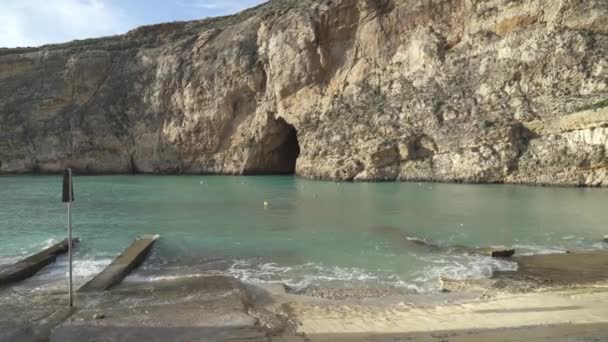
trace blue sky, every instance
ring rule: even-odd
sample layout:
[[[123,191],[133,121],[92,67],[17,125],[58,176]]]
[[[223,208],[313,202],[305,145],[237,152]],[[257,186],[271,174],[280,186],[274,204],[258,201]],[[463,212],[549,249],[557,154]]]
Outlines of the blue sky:
[[[234,13],[246,8],[252,7],[267,0],[0,0],[0,47],[13,47],[36,46],[52,43],[58,43],[78,39],[97,37],[123,33],[138,26],[164,22],[198,19]]]

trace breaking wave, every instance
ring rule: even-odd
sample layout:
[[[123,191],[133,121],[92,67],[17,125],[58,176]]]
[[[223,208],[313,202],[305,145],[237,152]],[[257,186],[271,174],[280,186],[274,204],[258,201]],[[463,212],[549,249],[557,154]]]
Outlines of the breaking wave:
[[[112,259],[75,259],[73,263],[73,274],[75,278],[85,278],[92,277],[102,271],[105,267],[111,263]],[[58,258],[55,263],[47,267],[37,275],[37,278],[44,280],[55,280],[67,276],[68,272],[68,261],[66,255]]]
[[[248,283],[283,283],[295,291],[303,290],[310,287],[391,287],[417,293],[432,293],[440,290],[439,277],[445,277],[457,280],[487,278],[492,276],[496,271],[517,271],[517,264],[512,261],[484,256],[445,254],[429,254],[415,254],[416,263],[411,264],[411,269],[401,272],[389,269],[376,269],[338,266],[312,262],[292,265],[286,265],[271,260],[218,258],[195,263],[186,264],[172,260],[154,257],[127,278],[125,282],[151,282],[198,277],[208,275],[228,275]],[[112,256],[97,256],[97,259],[74,259],[74,276],[81,279],[93,277],[112,261]],[[45,281],[55,281],[67,276],[67,257],[63,256],[38,274],[35,278]],[[531,245],[516,245],[519,254],[539,254],[564,252],[563,250]],[[607,244],[599,243],[595,247],[605,250]],[[0,264],[12,260],[0,259]]]
[[[272,262],[259,262],[259,260],[247,260],[241,259],[233,260],[227,268],[199,270],[192,268],[181,268],[173,269],[168,273],[159,274],[150,269],[131,275],[126,280],[130,282],[150,282],[188,278],[210,275],[229,275],[247,283],[257,284],[272,283],[281,283],[286,285],[296,292],[311,287],[390,287],[416,293],[430,293],[440,290],[438,281],[440,276],[445,276],[456,279],[491,277],[494,271],[514,271],[518,268],[516,263],[489,257],[448,257],[429,257],[423,260],[429,265],[420,270],[415,270],[410,274],[397,274],[386,269],[370,270],[354,267],[344,267],[324,265],[319,263],[308,263],[297,265],[282,265]]]

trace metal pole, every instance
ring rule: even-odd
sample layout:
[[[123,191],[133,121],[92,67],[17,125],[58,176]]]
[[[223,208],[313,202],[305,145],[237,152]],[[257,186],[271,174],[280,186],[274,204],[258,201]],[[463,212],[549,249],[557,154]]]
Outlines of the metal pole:
[[[72,174],[71,169],[68,169],[69,179],[69,190],[68,195],[69,199],[67,203],[68,228],[68,253],[69,275],[69,306],[73,308],[73,285],[72,262],[72,236],[71,213],[71,205],[72,197],[71,199],[72,189]]]

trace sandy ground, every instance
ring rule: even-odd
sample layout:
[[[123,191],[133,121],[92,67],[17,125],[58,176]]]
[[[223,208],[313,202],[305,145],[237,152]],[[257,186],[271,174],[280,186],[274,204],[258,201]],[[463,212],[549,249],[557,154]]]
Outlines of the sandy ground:
[[[283,342],[312,341],[325,342],[398,342],[407,341],[430,342],[520,342],[524,341],[537,342],[559,341],[564,342],[605,342],[608,325],[602,324],[597,325],[589,324],[582,325],[567,324],[563,325],[543,326],[535,326],[505,329],[487,330],[438,331],[431,333],[400,333],[372,334],[354,333],[320,334],[309,337],[283,337],[273,338],[272,341]]]
[[[439,341],[511,341],[534,340],[561,340],[566,337],[573,341],[608,341],[608,286],[511,295],[507,294],[499,295],[493,298],[428,306],[403,303],[393,306],[343,305],[336,303],[323,303],[289,302],[288,306],[293,317],[298,320],[297,334],[314,341],[358,340],[389,341],[405,339]]]

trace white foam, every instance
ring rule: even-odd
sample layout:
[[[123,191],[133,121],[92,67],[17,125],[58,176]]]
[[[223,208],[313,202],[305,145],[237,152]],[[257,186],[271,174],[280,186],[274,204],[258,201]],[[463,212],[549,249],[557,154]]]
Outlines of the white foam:
[[[73,276],[85,278],[95,276],[111,263],[112,259],[90,259],[80,260],[76,259],[73,263]],[[57,261],[39,274],[39,279],[51,280],[61,278],[67,276],[68,272],[68,262],[67,257],[64,256],[57,259]]]
[[[180,279],[195,278],[201,277],[210,274],[196,273],[191,274],[169,275],[152,276],[148,276],[137,274],[132,274],[125,278],[125,282],[142,283],[147,283],[159,281],[174,280]]]
[[[379,276],[358,268],[347,268],[335,266],[325,266],[321,264],[309,263],[292,266],[282,266],[275,263],[263,263],[257,264],[253,261],[241,260],[237,260],[224,273],[235,277],[245,282],[254,283],[283,283],[296,289],[301,289],[311,285],[318,285],[322,283],[335,282],[362,282],[379,280]]]
[[[42,244],[42,249],[45,249],[50,247],[58,243],[59,241],[55,239],[46,239]],[[36,244],[37,246],[39,245],[37,244]]]
[[[0,265],[9,265],[13,264],[23,258],[19,257],[3,257],[1,258],[0,259]]]
[[[414,282],[422,289],[422,292],[434,291],[439,290],[439,284],[438,280],[443,276],[457,280],[489,278],[497,271],[516,271],[518,267],[516,263],[508,260],[482,256],[460,256],[456,257],[431,259],[425,259],[434,264],[426,267],[414,278]]]
[[[0,265],[6,265],[13,264],[33,254],[41,251],[52,246],[58,242],[56,239],[47,239],[46,241],[34,243],[26,247],[20,248],[17,255],[13,255],[2,257],[0,257]]]
[[[198,277],[207,275],[216,274],[233,276],[244,282],[256,284],[283,283],[296,290],[300,290],[310,286],[348,286],[367,285],[396,287],[419,293],[431,292],[439,290],[438,283],[439,276],[446,276],[454,279],[477,278],[490,277],[496,271],[517,271],[517,264],[506,260],[480,256],[428,256],[419,258],[429,265],[422,270],[409,275],[393,273],[389,270],[366,270],[354,267],[329,266],[318,263],[308,263],[296,265],[280,265],[273,262],[261,263],[256,260],[248,260],[240,259],[234,260],[227,269],[196,271],[181,268],[166,274],[167,268],[163,269],[163,274],[132,274],[125,280],[131,282],[150,282]]]
[[[559,249],[556,247],[550,247],[534,245],[518,244],[512,247],[517,251],[517,255],[523,255],[546,254],[555,254],[566,253],[565,249]]]

